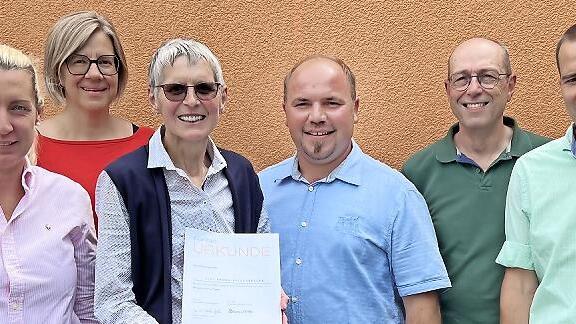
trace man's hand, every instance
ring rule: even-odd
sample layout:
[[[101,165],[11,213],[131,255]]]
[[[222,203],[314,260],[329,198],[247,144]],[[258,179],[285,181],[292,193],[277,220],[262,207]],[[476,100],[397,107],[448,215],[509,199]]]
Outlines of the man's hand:
[[[433,291],[403,297],[403,301],[406,313],[406,324],[441,324],[441,317],[437,293]]]
[[[539,283],[536,275],[534,271],[517,268],[507,268],[506,270],[501,289],[500,304],[501,316],[501,324],[527,324],[529,321],[529,312],[534,295]]]

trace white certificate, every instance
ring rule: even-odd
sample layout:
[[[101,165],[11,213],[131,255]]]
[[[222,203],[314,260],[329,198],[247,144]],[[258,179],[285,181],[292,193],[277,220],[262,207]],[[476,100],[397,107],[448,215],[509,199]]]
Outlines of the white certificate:
[[[182,324],[281,324],[280,297],[281,292],[280,281],[279,234],[232,234],[214,233],[187,228],[185,239],[182,315]]]

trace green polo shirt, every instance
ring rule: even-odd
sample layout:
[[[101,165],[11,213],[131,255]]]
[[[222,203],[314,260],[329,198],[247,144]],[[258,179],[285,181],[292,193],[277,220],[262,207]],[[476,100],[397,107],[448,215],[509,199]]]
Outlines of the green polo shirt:
[[[458,130],[458,124],[452,126],[444,138],[413,155],[405,164],[402,171],[407,178],[414,183],[427,202],[438,239],[439,247],[452,282],[452,288],[444,291],[440,294],[440,304],[444,324],[461,323],[467,324],[480,323],[499,324],[499,298],[504,268],[494,262],[505,239],[504,226],[504,216],[506,193],[512,169],[518,157],[550,140],[520,129],[512,118],[504,117],[504,124],[513,128],[513,135],[510,147],[499,156],[485,172],[475,164],[458,162],[463,157],[457,155],[453,137]]]
[[[574,190],[574,181],[576,177],[576,146],[572,127],[569,127],[565,136],[540,147],[522,157],[515,166],[510,180],[506,208],[506,240],[496,261],[503,266],[532,270],[536,273],[539,283],[530,308],[530,323],[539,324],[572,324],[576,322],[576,194]]]

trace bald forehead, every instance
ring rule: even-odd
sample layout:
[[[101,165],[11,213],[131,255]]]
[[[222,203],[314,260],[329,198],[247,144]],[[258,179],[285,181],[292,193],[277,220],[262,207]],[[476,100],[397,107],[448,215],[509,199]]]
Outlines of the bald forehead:
[[[303,85],[322,80],[329,82],[337,82],[344,81],[353,101],[356,99],[355,78],[353,74],[345,64],[345,63],[339,61],[339,59],[321,56],[315,56],[303,60],[293,67],[284,79],[284,102],[286,102],[288,98],[290,90]]]
[[[296,67],[291,74],[288,82],[294,79],[301,74],[306,73],[321,73],[333,75],[340,74],[345,77],[344,72],[340,66],[335,62],[329,59],[321,57],[317,57],[315,58],[311,58],[303,62]]]
[[[504,46],[492,40],[481,38],[472,38],[460,44],[454,49],[449,58],[448,65],[448,74],[454,71],[456,63],[463,61],[471,61],[483,59],[490,59],[494,61],[508,73],[511,73],[511,69],[507,50]]]

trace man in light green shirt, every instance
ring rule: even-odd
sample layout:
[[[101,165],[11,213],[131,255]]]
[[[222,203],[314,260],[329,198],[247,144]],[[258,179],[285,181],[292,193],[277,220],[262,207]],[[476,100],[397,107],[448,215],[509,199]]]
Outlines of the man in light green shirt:
[[[522,156],[516,163],[510,179],[506,204],[505,226],[506,240],[496,262],[507,267],[501,289],[501,324],[524,323],[550,323],[559,324],[576,322],[576,196],[574,189],[574,179],[576,179],[576,144],[575,140],[576,128],[572,123],[563,137],[542,146]],[[556,57],[563,97],[572,121],[576,121],[576,24],[567,30],[557,44]]]

